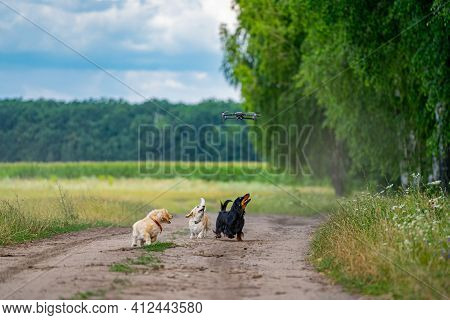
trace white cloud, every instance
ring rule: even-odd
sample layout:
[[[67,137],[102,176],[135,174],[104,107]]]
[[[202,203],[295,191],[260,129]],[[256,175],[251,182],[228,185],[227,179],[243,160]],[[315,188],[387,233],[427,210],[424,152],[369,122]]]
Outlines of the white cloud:
[[[150,99],[152,97],[163,98],[174,101],[197,102],[207,98],[228,99],[239,100],[239,93],[227,84],[221,75],[213,77],[205,73],[199,72],[141,71],[127,71],[123,73],[125,82],[129,84],[139,92]],[[140,101],[141,98],[130,92],[126,99],[133,101]]]
[[[43,27],[56,36],[79,50],[87,52],[116,49],[172,53],[184,51],[199,51],[220,52],[220,45],[218,31],[220,23],[235,24],[235,16],[231,9],[231,0],[167,0],[139,1],[135,0],[117,1],[102,1],[87,5],[90,1],[26,1],[7,1],[6,2],[32,20]],[[0,50],[4,51],[25,50],[34,50],[49,51],[61,49],[61,45],[40,31],[22,18],[13,13],[7,8],[0,5],[0,32]]]
[[[31,85],[27,84],[22,86],[23,90],[23,94],[21,96],[26,99],[39,98],[49,98],[57,100],[72,100],[75,98],[69,94],[63,93],[59,90],[54,90],[39,86],[40,85]]]
[[[58,0],[2,0],[56,36],[100,65],[113,69],[114,74],[148,98],[156,97],[175,101],[196,102],[206,98],[229,99],[239,100],[239,93],[227,84],[219,70],[220,56],[219,24],[226,23],[233,26],[236,22],[235,14],[231,9],[231,0],[134,0],[112,1]],[[6,57],[0,70],[0,97],[10,97],[72,99],[107,97],[122,98],[135,102],[143,100],[117,81],[97,69],[0,3],[0,54]]]
[[[166,99],[170,101],[194,103],[208,98],[240,100],[238,91],[228,85],[220,74],[212,75],[196,71],[188,72],[160,71],[140,71],[136,70],[118,71],[111,70],[109,71],[122,80],[141,95],[136,94],[102,71],[96,70],[36,69],[32,70],[15,70],[8,73],[0,73],[0,97],[22,97],[26,99],[49,98],[64,100],[96,98],[107,97],[124,99],[133,102],[140,102],[144,100],[143,95],[146,99],[155,98]]]
[[[206,78],[208,75],[207,73],[203,72],[196,72],[195,74],[194,72],[194,77],[198,80],[202,80]]]

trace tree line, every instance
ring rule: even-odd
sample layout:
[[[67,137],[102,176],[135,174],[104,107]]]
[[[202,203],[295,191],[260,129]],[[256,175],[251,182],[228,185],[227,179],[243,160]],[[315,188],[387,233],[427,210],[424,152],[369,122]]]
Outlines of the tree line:
[[[238,111],[242,109],[238,103],[231,101],[206,100],[197,104],[171,103],[165,100],[152,100],[137,104],[131,104],[122,100],[103,99],[66,102],[42,99],[38,100],[6,99],[0,101],[0,162],[31,161],[120,161],[124,160],[223,161],[254,161],[259,159],[248,136],[248,127],[246,122],[222,124],[221,111]]]
[[[448,105],[449,97],[449,25],[450,9],[446,1],[404,0],[363,1],[343,0],[235,0],[233,6],[237,14],[238,26],[232,29],[222,25],[220,32],[224,50],[223,71],[230,83],[241,87],[244,109],[261,112],[265,115],[268,134],[274,124],[291,124],[310,125],[314,127],[307,152],[316,174],[330,177],[338,194],[342,194],[356,181],[403,185],[411,182],[411,173],[420,174],[423,181],[440,179],[447,188],[449,180],[450,129]],[[277,152],[287,152],[286,146],[281,146]],[[259,150],[268,147],[256,144]]]

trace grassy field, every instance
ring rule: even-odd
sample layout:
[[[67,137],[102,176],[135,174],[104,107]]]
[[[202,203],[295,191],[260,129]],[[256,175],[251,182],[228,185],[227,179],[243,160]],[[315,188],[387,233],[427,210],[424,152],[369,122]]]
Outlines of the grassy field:
[[[162,179],[183,178],[192,180],[199,179],[207,181],[247,181],[272,182],[285,184],[320,185],[328,185],[327,181],[318,181],[304,176],[301,180],[295,176],[274,168],[262,162],[186,162],[174,161],[146,162],[126,161],[124,162],[60,162],[52,163],[32,162],[0,163],[0,179],[10,178],[31,179],[41,178],[54,180],[61,179],[73,179],[85,177],[95,177],[101,179],[128,178],[143,178]]]
[[[276,214],[309,215],[318,212],[328,212],[336,205],[333,188],[322,186],[313,187],[289,185],[281,185],[282,189],[271,184],[256,181],[248,182],[232,182],[179,179],[123,178],[96,178],[62,179],[26,179],[8,178],[0,179],[0,245],[32,240],[63,232],[74,231],[93,226],[115,225],[129,226],[135,221],[145,216],[147,212],[154,208],[164,207],[174,214],[185,214],[198,203],[200,197],[206,198],[208,211],[217,212],[220,200],[231,199],[250,191],[253,199],[248,208],[248,214]]]
[[[376,195],[364,194],[342,203],[341,207],[333,213],[330,219],[316,234],[312,247],[312,261],[320,270],[325,272],[349,289],[371,295],[381,295],[388,298],[409,299],[448,299],[450,294],[449,269],[450,200],[443,193],[429,188],[425,191],[410,189],[400,193],[389,192],[389,189]]]

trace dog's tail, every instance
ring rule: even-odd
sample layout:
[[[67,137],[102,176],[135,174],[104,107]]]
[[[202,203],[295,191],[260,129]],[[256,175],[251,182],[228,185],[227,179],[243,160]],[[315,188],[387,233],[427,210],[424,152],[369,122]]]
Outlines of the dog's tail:
[[[232,202],[232,200],[226,200],[224,203],[220,202],[221,204],[221,211],[226,211],[226,210],[228,203]]]

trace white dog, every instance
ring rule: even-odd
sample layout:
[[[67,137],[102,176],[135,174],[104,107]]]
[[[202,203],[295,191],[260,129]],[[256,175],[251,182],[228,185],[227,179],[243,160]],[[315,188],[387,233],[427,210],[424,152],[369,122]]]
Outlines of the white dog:
[[[208,215],[206,212],[205,199],[201,198],[200,200],[200,204],[192,209],[190,213],[186,215],[186,218],[189,218],[190,239],[196,238],[205,238],[208,230],[210,229],[210,224]]]
[[[162,228],[161,224],[165,223],[170,224],[173,217],[166,209],[156,209],[149,212],[144,219],[138,221],[133,225],[132,238],[132,247],[137,246],[142,246],[143,242],[147,245],[152,243],[156,241],[158,235],[162,232]]]

